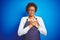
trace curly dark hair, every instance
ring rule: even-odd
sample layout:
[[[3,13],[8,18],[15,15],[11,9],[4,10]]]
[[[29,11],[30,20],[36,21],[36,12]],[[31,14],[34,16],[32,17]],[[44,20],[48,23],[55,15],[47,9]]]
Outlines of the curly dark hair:
[[[28,8],[32,6],[35,7],[35,13],[37,10],[37,6],[33,3],[28,3],[28,5],[26,7],[26,12],[28,12]]]

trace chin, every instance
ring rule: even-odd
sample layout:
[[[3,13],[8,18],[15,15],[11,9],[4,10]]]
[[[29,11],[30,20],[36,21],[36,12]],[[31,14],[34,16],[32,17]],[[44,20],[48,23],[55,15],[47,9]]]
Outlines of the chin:
[[[33,15],[28,15],[31,16],[35,16]]]

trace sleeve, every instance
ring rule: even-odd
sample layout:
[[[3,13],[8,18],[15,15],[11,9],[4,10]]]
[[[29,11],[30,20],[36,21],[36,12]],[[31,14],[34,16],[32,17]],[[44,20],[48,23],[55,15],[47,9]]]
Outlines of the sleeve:
[[[18,32],[18,36],[21,36],[25,34],[30,30],[29,26],[28,26],[24,28],[25,22],[26,22],[25,18],[22,18],[20,23],[19,26]]]
[[[46,36],[47,34],[47,30],[46,29],[43,21],[42,18],[39,18],[39,22],[38,20],[39,24],[39,28],[38,29],[40,33]]]

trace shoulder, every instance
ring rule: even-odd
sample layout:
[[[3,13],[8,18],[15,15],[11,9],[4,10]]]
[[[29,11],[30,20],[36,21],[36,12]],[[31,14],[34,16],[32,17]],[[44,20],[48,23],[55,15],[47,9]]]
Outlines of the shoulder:
[[[27,17],[22,17],[21,20],[25,20],[29,17],[25,16]]]
[[[37,19],[42,20],[42,17],[38,16],[35,16]]]
[[[43,21],[42,17],[36,16],[35,16],[39,22],[43,22]]]

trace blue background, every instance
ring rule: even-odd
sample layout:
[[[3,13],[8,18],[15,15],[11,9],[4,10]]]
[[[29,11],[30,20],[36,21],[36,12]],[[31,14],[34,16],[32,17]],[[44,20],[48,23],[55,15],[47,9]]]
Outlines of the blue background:
[[[17,33],[20,21],[23,16],[27,16],[27,14],[25,10],[26,5],[30,2],[32,2],[36,4],[38,8],[37,12],[34,14],[37,16],[41,16],[43,18],[47,31],[47,36],[43,36],[42,34],[40,35],[42,40],[59,40],[60,36],[60,30],[59,32],[60,28],[60,23],[59,25],[60,21],[60,1],[58,0],[3,0],[1,1],[0,2],[1,3],[0,10],[1,8],[0,13],[0,18],[1,16],[0,20],[1,18],[0,23],[0,40],[21,40],[21,37],[18,37]]]

